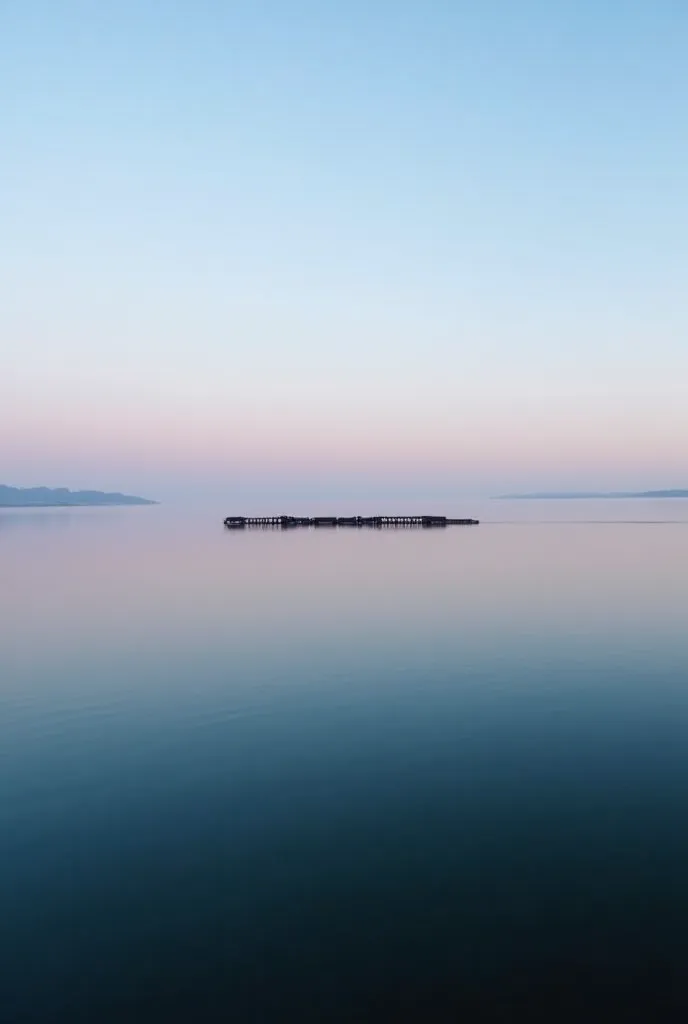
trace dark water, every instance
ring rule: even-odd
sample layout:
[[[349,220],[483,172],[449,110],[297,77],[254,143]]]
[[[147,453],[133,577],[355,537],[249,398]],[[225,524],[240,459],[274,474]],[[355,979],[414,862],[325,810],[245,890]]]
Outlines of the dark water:
[[[686,980],[688,945],[688,502],[615,504],[491,509],[493,518],[664,519],[676,522],[504,522],[446,531],[222,532],[218,514],[185,516],[162,508],[0,513],[0,1017],[3,1022],[514,1020],[543,1011],[560,1020],[683,1020],[688,1006]]]

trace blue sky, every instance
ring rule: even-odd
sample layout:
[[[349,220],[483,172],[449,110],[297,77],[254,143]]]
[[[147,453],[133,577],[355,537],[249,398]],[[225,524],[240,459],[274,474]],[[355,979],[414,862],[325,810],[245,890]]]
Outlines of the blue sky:
[[[0,479],[9,483],[117,487],[163,493],[241,485],[366,488],[484,494],[513,488],[685,485],[688,442],[688,309],[684,297],[688,266],[688,9],[683,2],[520,2],[203,2],[8,0],[0,13],[0,150],[0,271],[5,287],[0,312]]]

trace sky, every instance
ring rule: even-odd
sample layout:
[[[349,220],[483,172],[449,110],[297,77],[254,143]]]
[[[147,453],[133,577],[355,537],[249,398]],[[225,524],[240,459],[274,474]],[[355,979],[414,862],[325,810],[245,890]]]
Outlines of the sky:
[[[511,490],[688,486],[688,60],[688,7],[683,0],[234,0],[0,0],[0,483],[128,490],[160,498],[188,493],[482,495]]]

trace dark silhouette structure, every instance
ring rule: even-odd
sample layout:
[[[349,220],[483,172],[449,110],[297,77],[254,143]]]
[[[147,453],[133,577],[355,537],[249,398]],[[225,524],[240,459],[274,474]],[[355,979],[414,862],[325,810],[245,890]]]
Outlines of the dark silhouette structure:
[[[437,516],[409,516],[336,517],[330,516],[306,517],[285,516],[259,517],[228,516],[223,522],[227,529],[242,529],[248,527],[273,527],[284,528],[307,527],[371,527],[375,528],[392,527],[445,527],[451,525],[478,525],[479,519],[459,519]]]

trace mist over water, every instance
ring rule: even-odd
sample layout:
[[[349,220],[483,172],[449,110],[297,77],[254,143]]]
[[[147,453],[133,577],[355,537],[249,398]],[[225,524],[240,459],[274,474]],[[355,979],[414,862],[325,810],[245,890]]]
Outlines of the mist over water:
[[[0,513],[0,1006],[7,1021],[249,1021],[510,1020],[517,1010],[545,1010],[570,1019],[676,1020],[686,1007],[688,724],[688,501],[460,502],[460,506],[320,507],[298,501],[277,509],[260,507],[14,510]],[[225,514],[427,513],[480,517],[476,528],[371,530],[223,531]]]

